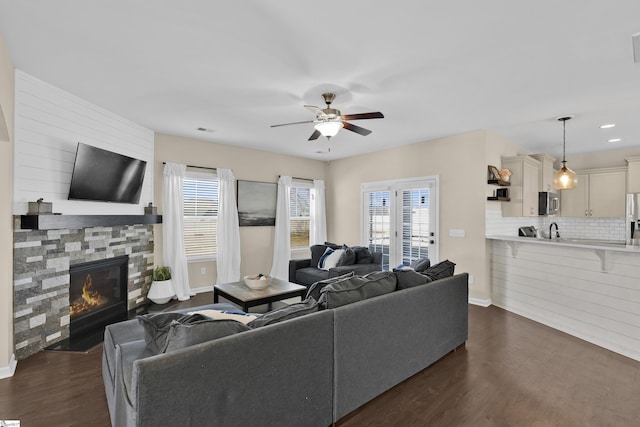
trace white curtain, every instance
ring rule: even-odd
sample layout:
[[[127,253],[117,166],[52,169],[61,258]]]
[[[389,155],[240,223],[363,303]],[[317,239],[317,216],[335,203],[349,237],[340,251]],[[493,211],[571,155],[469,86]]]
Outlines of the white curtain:
[[[325,191],[325,185],[323,180],[314,180],[313,195],[310,204],[310,245],[321,244],[327,241],[326,220]]]
[[[279,279],[288,280],[288,267],[290,256],[290,205],[289,196],[292,180],[291,176],[281,176],[278,181],[277,200],[275,233],[274,242],[273,261],[270,275]]]
[[[217,169],[217,173],[219,181],[219,206],[217,228],[217,244],[218,248],[217,259],[217,284],[235,282],[240,280],[240,264],[241,258],[238,213],[235,198],[235,177],[230,169]]]
[[[164,169],[163,204],[163,254],[164,264],[170,267],[172,275],[172,282],[177,298],[181,301],[189,300],[193,294],[190,289],[187,260],[185,252],[183,233],[184,204],[183,191],[183,183],[187,165],[170,163],[166,163]]]

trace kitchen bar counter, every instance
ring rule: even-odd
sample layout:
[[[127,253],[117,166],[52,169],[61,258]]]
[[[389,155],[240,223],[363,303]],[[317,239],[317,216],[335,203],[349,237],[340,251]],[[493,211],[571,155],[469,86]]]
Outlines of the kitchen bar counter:
[[[492,304],[631,358],[640,361],[640,248],[600,241],[554,240],[512,236],[487,236],[487,246],[490,256],[490,276]]]
[[[500,235],[486,236],[487,239],[534,244],[562,246],[590,249],[597,249],[609,251],[640,253],[640,246],[634,246],[626,245],[624,241],[608,240],[563,238],[555,239]]]

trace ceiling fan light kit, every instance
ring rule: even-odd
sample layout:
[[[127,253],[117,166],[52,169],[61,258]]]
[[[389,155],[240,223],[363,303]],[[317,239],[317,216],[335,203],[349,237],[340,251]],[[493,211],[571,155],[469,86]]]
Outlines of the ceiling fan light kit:
[[[329,139],[337,134],[342,127],[343,129],[343,123],[340,121],[323,121],[315,124],[314,127],[317,130],[325,137]]]
[[[571,116],[567,116],[556,119],[563,122],[563,155],[562,166],[560,170],[554,175],[554,188],[558,190],[565,190],[574,189],[578,182],[577,176],[575,172],[566,166],[565,150],[566,144],[566,121],[571,119]]]
[[[339,109],[331,108],[331,104],[336,96],[334,93],[322,93],[323,100],[326,104],[326,108],[322,109],[316,106],[306,105],[304,107],[316,115],[315,120],[272,125],[270,127],[277,127],[296,124],[309,123],[314,123],[315,130],[308,139],[310,141],[315,140],[321,135],[328,139],[333,137],[343,128],[361,135],[365,136],[371,133],[371,131],[348,122],[352,120],[372,119],[385,118],[381,112],[376,112],[342,115]]]

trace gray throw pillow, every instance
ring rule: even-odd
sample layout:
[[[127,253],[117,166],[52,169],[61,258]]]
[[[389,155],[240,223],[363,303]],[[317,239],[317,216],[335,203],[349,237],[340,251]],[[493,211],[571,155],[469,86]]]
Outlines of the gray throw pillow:
[[[427,276],[418,272],[412,270],[406,269],[408,270],[399,270],[393,271],[397,279],[397,290],[405,289],[424,284],[431,282],[431,279]]]
[[[429,258],[425,257],[424,258],[420,258],[415,260],[410,263],[410,267],[414,269],[415,271],[419,272],[423,271],[427,268],[430,267],[430,262]]]
[[[353,249],[346,246],[342,246],[344,251],[337,265],[340,266],[354,265],[356,262],[356,254],[354,250]]]
[[[307,297],[304,301],[286,306],[275,310],[273,310],[260,316],[248,323],[248,327],[255,328],[265,326],[313,313],[318,311],[319,307],[315,299],[311,297]]]
[[[315,282],[309,288],[305,298],[309,298],[311,297],[317,301],[320,297],[320,293],[323,288],[328,285],[335,282],[354,276],[354,272],[352,271],[343,275]]]
[[[166,347],[167,336],[172,322],[176,321],[180,323],[187,323],[206,319],[200,314],[190,315],[182,313],[168,312],[170,313],[155,313],[137,316],[138,321],[144,329],[146,349],[154,355],[162,353]]]
[[[456,264],[448,260],[446,260],[439,263],[424,270],[422,273],[428,277],[432,280],[436,280],[448,277],[453,276]]]
[[[330,309],[377,296],[393,292],[396,288],[397,282],[395,275],[391,272],[383,271],[374,272],[362,277],[355,276],[326,286],[321,292],[320,300],[318,301],[322,308]]]
[[[356,264],[369,264],[373,263],[373,256],[369,250],[368,248],[360,246],[355,246],[351,248],[355,251],[356,255]]]
[[[220,320],[206,319],[189,323],[181,323],[174,320],[171,324],[167,336],[167,344],[163,352],[167,353],[179,350],[194,345],[250,330],[251,328],[238,321],[232,320]]]

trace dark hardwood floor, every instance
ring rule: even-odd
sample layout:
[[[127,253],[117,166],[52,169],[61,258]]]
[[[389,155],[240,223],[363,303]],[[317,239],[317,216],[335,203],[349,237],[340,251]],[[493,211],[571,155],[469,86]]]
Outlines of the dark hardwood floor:
[[[369,426],[640,426],[640,363],[495,307],[485,308],[470,306],[469,339],[466,345],[344,418],[337,424],[342,427]],[[24,427],[51,426],[109,426],[109,419],[101,375],[101,344],[85,354],[77,353],[44,351],[19,362],[14,377],[0,380],[0,419],[20,419]],[[210,292],[171,307],[190,307],[208,303],[213,299]]]

